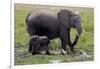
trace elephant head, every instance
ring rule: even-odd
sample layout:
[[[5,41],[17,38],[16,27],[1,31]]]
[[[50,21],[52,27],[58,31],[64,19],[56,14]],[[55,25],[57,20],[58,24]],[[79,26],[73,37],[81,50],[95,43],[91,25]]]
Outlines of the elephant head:
[[[32,46],[32,54],[35,54],[39,52],[38,50],[40,46],[39,40],[39,36],[35,35],[30,37],[30,42],[29,40],[30,43],[28,44]]]
[[[66,27],[66,29],[70,29],[72,26],[74,28],[77,30],[77,33],[74,42],[72,44],[70,40],[70,36],[67,37],[69,38],[69,42],[70,42],[69,45],[71,45],[71,47],[75,46],[82,31],[82,27],[81,27],[81,18],[80,15],[78,13],[75,13],[75,12],[73,13],[72,11],[66,10],[65,9],[60,11],[60,12],[59,11],[57,15],[58,15],[58,21]],[[69,33],[67,34],[70,35],[70,30],[68,30]],[[70,43],[71,43],[71,44]]]
[[[80,36],[82,31],[81,20],[81,16],[77,13],[72,13],[70,21],[71,25],[71,27],[75,28],[77,30],[77,34],[74,41],[72,45],[72,47],[75,46],[78,40],[79,36]]]

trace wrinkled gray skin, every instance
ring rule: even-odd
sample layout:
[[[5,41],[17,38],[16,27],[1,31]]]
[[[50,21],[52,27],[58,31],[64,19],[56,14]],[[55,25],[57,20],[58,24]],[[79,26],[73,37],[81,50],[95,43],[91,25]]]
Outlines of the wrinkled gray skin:
[[[56,38],[60,38],[61,42],[61,46],[63,51],[62,50],[62,54],[65,54],[66,49],[66,45],[70,45],[69,46],[72,51],[74,50],[74,46],[76,45],[80,35],[82,31],[81,22],[81,18],[79,14],[76,14],[71,11],[64,9],[62,10],[61,10],[57,13],[48,13],[51,11],[44,11],[46,12],[42,11],[39,12],[35,11],[37,12],[32,12],[27,15],[26,20],[27,32],[28,32],[30,37],[34,35],[45,36],[46,36],[51,40]],[[72,42],[71,43],[70,36],[70,30],[72,27],[76,29],[77,31],[77,33],[74,41]],[[31,44],[29,47],[29,52],[31,52],[32,48]]]

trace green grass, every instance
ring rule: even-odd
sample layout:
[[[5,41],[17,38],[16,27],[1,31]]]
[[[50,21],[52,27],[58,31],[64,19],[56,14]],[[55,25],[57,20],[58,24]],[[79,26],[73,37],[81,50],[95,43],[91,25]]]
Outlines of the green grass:
[[[15,10],[14,8],[15,16],[14,14],[15,20],[15,27],[14,25],[15,29],[15,48],[14,46],[15,52],[14,51],[15,56],[14,61],[15,61],[15,65],[33,64],[43,64],[50,63],[51,60],[61,60],[61,62],[72,62],[81,61],[80,57],[76,55],[64,55],[66,56],[62,55],[33,55],[33,56],[29,53],[27,53],[28,47],[29,46],[25,44],[28,44],[29,36],[28,38],[28,33],[26,31],[25,18],[28,13],[33,10],[33,11],[39,9],[48,9],[48,8],[55,12],[59,11],[61,8],[77,10],[80,12],[82,19],[82,33],[76,46],[75,45],[75,49],[77,49],[77,50],[86,52],[89,56],[90,55],[92,56],[90,57],[85,61],[89,61],[94,60],[94,10],[90,8],[80,8],[64,7],[55,7],[55,5],[53,10],[52,7],[53,6],[47,6],[31,5],[23,5],[15,4]],[[54,41],[53,39],[49,45],[50,46],[50,50],[54,50],[62,48],[60,46],[61,43],[59,39],[55,39]],[[75,29],[71,29],[71,41],[73,41],[73,38],[74,40],[76,34],[76,30]]]

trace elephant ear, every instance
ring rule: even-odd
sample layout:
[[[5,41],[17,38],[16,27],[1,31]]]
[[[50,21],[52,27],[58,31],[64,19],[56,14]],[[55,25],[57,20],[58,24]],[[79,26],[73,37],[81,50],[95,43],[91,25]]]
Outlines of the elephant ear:
[[[57,13],[58,19],[58,21],[62,24],[67,28],[70,28],[70,17],[71,11],[67,10],[61,10],[61,11]]]

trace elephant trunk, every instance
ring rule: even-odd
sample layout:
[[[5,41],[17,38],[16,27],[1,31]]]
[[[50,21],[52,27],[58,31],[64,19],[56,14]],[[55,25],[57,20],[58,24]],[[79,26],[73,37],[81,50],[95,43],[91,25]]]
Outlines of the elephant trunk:
[[[77,31],[77,33],[74,41],[71,46],[74,47],[76,44],[81,34],[82,30],[81,24],[80,24],[75,27]]]

